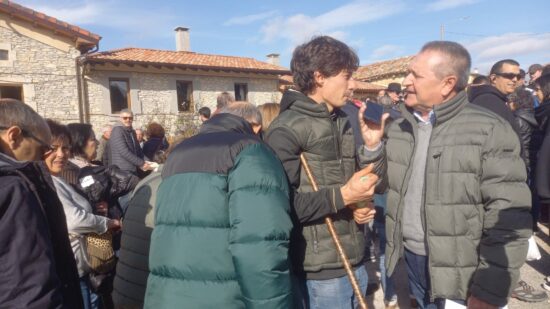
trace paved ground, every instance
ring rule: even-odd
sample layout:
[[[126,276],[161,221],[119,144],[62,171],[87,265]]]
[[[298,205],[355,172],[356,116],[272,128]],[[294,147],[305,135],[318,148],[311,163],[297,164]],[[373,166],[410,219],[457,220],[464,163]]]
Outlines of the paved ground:
[[[543,290],[540,286],[546,276],[550,276],[550,242],[549,231],[547,227],[539,224],[540,231],[537,236],[537,242],[542,255],[541,260],[526,263],[521,269],[521,278],[529,284],[539,290]],[[396,287],[397,291],[399,308],[410,308],[410,302],[408,293],[406,269],[404,267],[403,262],[398,266],[394,279],[396,283]],[[550,302],[528,303],[520,301],[516,299],[511,299],[509,305],[509,309],[550,309]],[[368,307],[377,309],[384,308],[382,288],[380,288],[372,295],[367,298],[367,303]],[[378,262],[374,263],[368,262],[367,267],[369,274],[369,281],[372,282],[373,278],[379,279],[378,266]]]

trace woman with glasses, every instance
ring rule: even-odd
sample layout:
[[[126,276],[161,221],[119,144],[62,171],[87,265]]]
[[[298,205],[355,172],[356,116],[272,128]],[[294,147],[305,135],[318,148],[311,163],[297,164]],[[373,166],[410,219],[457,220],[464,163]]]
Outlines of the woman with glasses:
[[[45,154],[44,161],[51,175],[59,198],[62,203],[67,222],[68,231],[70,236],[71,244],[76,261],[80,280],[81,292],[83,297],[85,309],[94,308],[98,308],[99,304],[97,295],[92,292],[89,279],[90,270],[84,259],[84,254],[82,245],[83,236],[88,233],[93,233],[102,234],[110,230],[116,230],[120,229],[120,221],[109,219],[103,216],[95,215],[89,202],[85,197],[76,192],[74,188],[61,177],[61,174],[66,167],[71,153],[71,137],[67,127],[48,119],[48,124],[52,133],[51,150]]]

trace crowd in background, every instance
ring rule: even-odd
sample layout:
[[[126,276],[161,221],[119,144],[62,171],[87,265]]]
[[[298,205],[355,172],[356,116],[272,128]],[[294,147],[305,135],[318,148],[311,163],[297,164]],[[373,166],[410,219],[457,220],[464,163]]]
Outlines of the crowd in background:
[[[380,145],[384,128],[395,122],[419,118],[419,130],[436,130],[441,112],[406,115],[408,96],[421,96],[410,76],[402,83],[390,83],[371,103],[380,104],[387,115],[375,129],[359,117],[365,110],[365,102],[351,99],[352,86],[348,86],[343,106],[318,104],[338,91],[330,88],[317,100],[316,93],[331,78],[345,71],[347,83],[353,83],[351,76],[355,54],[350,51],[348,64],[337,64],[339,71],[320,71],[326,78],[299,76],[304,69],[299,62],[304,55],[294,54],[292,68],[297,89],[285,92],[281,103],[266,103],[257,107],[247,102],[237,102],[229,92],[219,94],[215,112],[206,107],[199,108],[200,129],[185,135],[168,136],[161,124],[152,121],[143,128],[133,128],[134,113],[129,110],[121,110],[117,124],[100,128],[101,136],[96,138],[92,125],[79,123],[63,124],[41,117],[26,104],[12,99],[0,99],[0,241],[3,276],[0,285],[0,308],[128,308],[185,306],[179,297],[191,302],[189,307],[251,307],[286,308],[293,297],[310,308],[324,308],[314,302],[334,302],[323,297],[323,283],[336,279],[347,281],[329,235],[323,228],[325,215],[333,216],[363,291],[368,287],[363,262],[378,259],[386,308],[396,308],[397,297],[392,277],[386,266],[394,267],[393,256],[385,256],[387,242],[386,225],[388,204],[396,195],[390,175],[388,190],[374,190],[384,179],[381,164],[386,164],[382,148],[387,147],[389,164],[404,164],[390,154],[395,144]],[[470,113],[481,120],[493,117],[509,136],[495,135],[495,143],[518,139],[525,170],[525,180],[531,192],[532,231],[536,234],[538,222],[547,221],[550,201],[550,66],[532,65],[527,69],[529,80],[525,81],[526,72],[512,58],[496,62],[487,76],[477,76],[465,89],[463,101],[491,111],[491,116],[479,116],[475,107]],[[545,292],[520,281],[510,283],[511,296],[528,302],[548,300]],[[316,192],[303,174],[299,156],[302,151],[307,154],[313,169],[319,172],[320,191]],[[414,238],[404,241],[408,261],[427,255],[424,247],[414,250]],[[411,284],[411,294],[420,307],[427,308],[436,303]],[[348,292],[334,308],[352,307],[358,303],[349,286],[344,288]],[[376,211],[362,213],[351,205],[371,197]],[[288,279],[287,251],[289,247],[297,278]],[[380,135],[371,146],[366,131]],[[384,138],[404,138],[389,129]],[[438,51],[447,47],[429,46],[422,53]],[[326,154],[336,149],[343,155],[335,159]],[[199,298],[204,289],[208,289],[212,298]],[[225,265],[229,250],[235,265]],[[226,203],[231,209],[211,207],[217,203]],[[405,229],[417,228],[420,222],[409,222]],[[286,289],[289,280],[296,284],[291,293]],[[522,182],[520,176],[511,180],[499,175],[500,180]],[[192,253],[202,246],[207,256]],[[92,250],[102,240],[108,248],[99,246],[95,254]],[[391,230],[398,229],[401,223],[392,221]],[[236,276],[252,278],[244,284]],[[387,239],[391,247],[396,246],[395,239]],[[347,48],[326,40],[340,50]],[[483,291],[475,296],[488,300]],[[308,45],[298,50],[307,55]],[[468,277],[462,273],[458,277],[467,281]],[[404,200],[416,198],[405,194]],[[309,117],[323,119],[310,122]],[[282,254],[270,255],[273,250]]]

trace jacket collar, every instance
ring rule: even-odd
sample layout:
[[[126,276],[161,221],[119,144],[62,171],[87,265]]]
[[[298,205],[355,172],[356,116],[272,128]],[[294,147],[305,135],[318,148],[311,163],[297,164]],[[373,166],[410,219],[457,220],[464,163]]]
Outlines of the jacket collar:
[[[285,92],[281,100],[281,106],[280,113],[282,113],[286,110],[293,110],[309,116],[320,118],[333,118],[338,115],[342,113],[339,108],[334,108],[332,114],[329,110],[326,103],[318,103],[306,95],[301,92],[294,90],[290,89]]]
[[[27,166],[30,162],[28,161],[19,161],[5,154],[1,153],[0,154],[0,170],[12,170],[21,169]]]
[[[469,103],[466,92],[463,90],[454,97],[448,101],[439,105],[433,107],[433,111],[434,119],[432,123],[434,127],[440,125],[453,118]],[[401,110],[404,116],[408,121],[412,123],[417,123],[412,114],[412,110],[404,105],[401,105]]]
[[[244,119],[235,115],[230,114],[226,113],[220,113],[222,114],[217,114],[205,122],[203,124],[200,129],[200,134],[205,134],[219,132],[224,132],[231,131],[241,133],[254,135],[251,125]]]

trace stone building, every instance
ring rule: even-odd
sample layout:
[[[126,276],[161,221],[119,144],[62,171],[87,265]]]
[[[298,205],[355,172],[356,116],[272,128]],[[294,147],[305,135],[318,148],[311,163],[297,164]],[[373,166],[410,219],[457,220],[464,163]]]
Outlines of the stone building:
[[[19,5],[9,1],[0,1],[0,98],[15,98],[25,102],[31,106],[44,117],[56,119],[65,122],[78,122],[83,120],[79,102],[79,87],[77,59],[83,54],[95,48],[100,40],[99,36],[88,31]]]
[[[358,69],[354,75],[357,80],[367,82],[386,87],[389,83],[396,82],[401,84],[406,76],[408,67],[414,56],[408,56],[390,60],[378,62],[363,66]]]
[[[136,126],[145,126],[153,120],[164,125],[168,132],[173,134],[184,126],[198,121],[197,110],[206,105],[215,111],[217,96],[224,91],[233,94],[237,100],[245,100],[257,105],[269,102],[279,102],[281,95],[279,89],[279,74],[289,74],[289,70],[278,65],[278,55],[274,54],[268,55],[268,62],[259,61],[251,58],[203,54],[189,51],[189,32],[187,28],[177,27],[176,32],[176,51],[135,48],[125,48],[88,54],[81,62],[85,79],[84,84],[86,113],[85,120],[99,127],[117,120],[117,112],[124,108],[129,108],[134,112]]]

